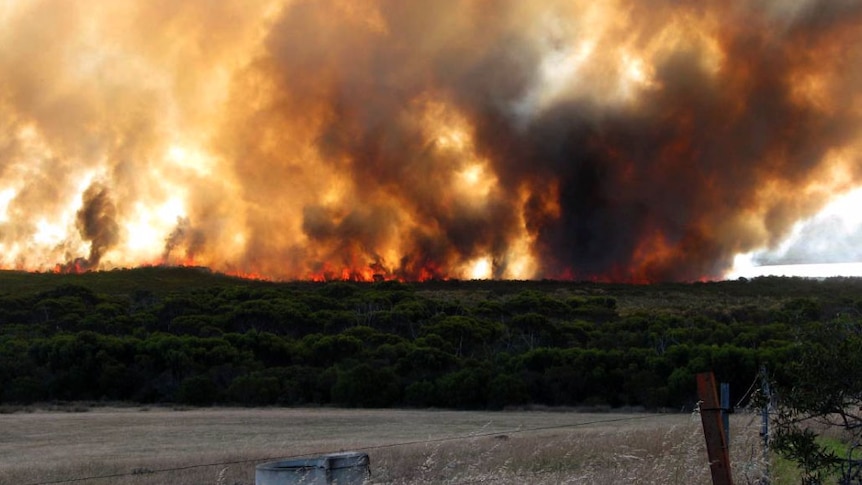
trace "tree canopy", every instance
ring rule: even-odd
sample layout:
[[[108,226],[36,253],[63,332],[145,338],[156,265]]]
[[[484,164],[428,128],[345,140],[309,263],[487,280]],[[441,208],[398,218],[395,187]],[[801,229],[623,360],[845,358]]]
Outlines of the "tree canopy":
[[[56,275],[1,272],[0,307],[0,403],[22,403],[56,400],[94,400],[250,405],[335,405],[365,407],[401,406],[499,409],[508,406],[636,406],[654,409],[694,407],[696,373],[711,370],[734,389],[745,390],[763,363],[790,389],[802,371],[793,362],[798,356],[840,351],[858,357],[858,351],[829,332],[808,336],[809,329],[846,324],[860,314],[862,281],[848,279],[818,281],[789,278],[763,278],[723,282],[640,286],[556,281],[431,281],[423,283],[288,282],[278,283],[242,280],[195,269],[147,268],[80,275]],[[849,361],[817,369],[849,375]]]

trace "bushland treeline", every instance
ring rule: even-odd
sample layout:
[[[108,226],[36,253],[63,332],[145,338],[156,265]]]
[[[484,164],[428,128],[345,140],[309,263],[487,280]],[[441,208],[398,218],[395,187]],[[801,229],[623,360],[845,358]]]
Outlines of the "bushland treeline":
[[[265,283],[229,278],[190,268],[146,268],[75,276],[32,275],[5,272],[0,279],[0,403],[24,403],[59,400],[101,400],[149,403],[386,407],[400,406],[493,409],[531,404],[553,406],[603,405],[659,408],[691,406],[696,399],[695,373],[711,369],[740,396],[749,386],[763,363],[779,380],[792,378],[781,373],[806,344],[796,337],[810,327],[838,319],[858,320],[862,314],[862,281],[853,279],[806,280],[790,278],[762,278],[714,283],[637,286],[544,281],[534,282],[457,281],[416,283]]]

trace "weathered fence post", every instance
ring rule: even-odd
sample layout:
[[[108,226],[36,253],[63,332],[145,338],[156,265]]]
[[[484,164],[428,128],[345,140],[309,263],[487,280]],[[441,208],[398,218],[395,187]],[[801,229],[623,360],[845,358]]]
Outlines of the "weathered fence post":
[[[706,442],[709,462],[713,485],[733,485],[732,479],[729,456],[722,420],[722,409],[720,405],[716,389],[715,379],[712,372],[697,374],[698,395],[701,402],[700,411]]]

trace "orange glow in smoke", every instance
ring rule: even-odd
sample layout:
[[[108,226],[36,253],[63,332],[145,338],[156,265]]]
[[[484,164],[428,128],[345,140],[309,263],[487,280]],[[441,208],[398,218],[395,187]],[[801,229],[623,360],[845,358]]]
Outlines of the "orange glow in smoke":
[[[564,0],[498,2],[490,16],[485,0],[298,0],[153,2],[40,0],[4,2],[0,8],[0,197],[0,268],[73,273],[152,264],[200,266],[244,278],[370,281],[388,280],[565,278],[639,282],[720,278],[732,267],[735,256],[780,245],[796,227],[840,195],[862,185],[860,122],[862,118],[862,5],[824,0],[751,2],[650,0],[643,2]]]

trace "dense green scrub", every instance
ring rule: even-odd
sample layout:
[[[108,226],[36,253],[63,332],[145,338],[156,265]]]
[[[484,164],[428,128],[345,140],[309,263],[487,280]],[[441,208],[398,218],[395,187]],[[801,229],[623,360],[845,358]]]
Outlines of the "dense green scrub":
[[[19,403],[53,400],[110,400],[196,404],[393,406],[491,408],[532,404],[554,406],[594,405],[689,408],[696,400],[694,373],[712,369],[740,398],[765,363],[778,378],[805,344],[797,338],[804,329],[837,319],[860,318],[862,281],[850,279],[811,280],[775,278],[709,283],[639,286],[541,281],[537,282],[317,283],[270,283],[239,280],[195,269],[148,268],[73,276],[4,272],[0,279],[0,402]]]

